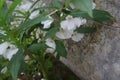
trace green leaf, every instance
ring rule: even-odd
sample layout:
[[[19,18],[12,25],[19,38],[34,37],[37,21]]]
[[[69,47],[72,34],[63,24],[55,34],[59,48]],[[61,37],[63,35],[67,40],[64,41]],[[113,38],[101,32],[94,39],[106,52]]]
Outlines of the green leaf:
[[[60,60],[58,59],[60,59],[60,55],[58,53],[56,56],[56,59]]]
[[[0,56],[0,60],[1,62],[4,58],[1,54]]]
[[[91,17],[89,16],[87,12],[78,10],[77,11],[73,10],[74,11],[71,11],[70,15],[72,15],[74,17],[80,17],[88,19],[91,19]]]
[[[92,27],[83,27],[75,30],[79,33],[92,33],[96,31],[96,28]]]
[[[24,17],[26,16],[26,12],[20,11],[22,10],[15,10],[16,13],[19,14]]]
[[[6,13],[7,13],[8,7],[7,9],[7,5],[4,1],[4,5],[3,3],[0,9],[0,18],[4,24],[5,21],[2,19],[4,18]]]
[[[64,45],[62,41],[58,40],[55,41],[56,45],[56,50],[60,57],[61,56],[66,58],[67,56],[67,52]]]
[[[3,5],[5,1],[6,0],[0,0],[0,9],[1,9]],[[1,13],[1,10],[0,11]]]
[[[21,50],[19,50],[12,58],[10,62],[10,70],[13,80],[17,80],[18,73],[20,69],[21,65],[23,62],[24,58],[23,51]]]
[[[53,27],[55,28],[51,28],[46,34],[45,38],[51,38],[55,36],[55,35],[59,29],[58,27]]]
[[[35,51],[44,50],[48,47],[44,44],[46,43],[36,43],[32,44],[28,49],[31,51]]]
[[[113,21],[113,16],[108,12],[103,10],[99,10],[95,9],[94,11],[93,9],[93,18],[92,18],[88,15],[89,14],[83,11],[75,10],[71,11],[70,15],[72,15],[74,17],[82,17],[88,19],[89,19],[102,23],[102,22],[106,22]]]
[[[21,42],[24,36],[25,32],[25,31],[22,31],[21,33],[20,31],[19,38]]]
[[[65,3],[65,7],[66,9],[69,5],[71,1],[72,0],[66,0]]]
[[[62,2],[61,4],[59,0],[52,0],[52,5],[57,8],[62,8]]]
[[[41,14],[41,15],[31,20],[29,20],[21,24],[17,29],[18,32],[19,30],[22,31],[32,27],[33,26],[41,22],[42,21],[49,19],[45,14]]]
[[[8,18],[14,10],[18,4],[20,4],[22,0],[14,0],[7,12],[5,18]]]
[[[3,80],[1,77],[0,80]]]
[[[48,59],[45,60],[45,65],[46,69],[48,69],[52,67],[53,66],[51,61]]]
[[[85,11],[86,12],[92,17],[93,17],[92,7],[93,5],[93,1],[91,0],[71,0],[71,1],[75,6],[77,8],[81,10],[81,11]]]
[[[5,0],[0,0],[0,18],[2,16],[2,12],[3,10],[2,9],[5,2]]]
[[[113,21],[113,18],[109,12],[101,10],[93,10],[93,20],[94,20],[101,23],[104,22]]]

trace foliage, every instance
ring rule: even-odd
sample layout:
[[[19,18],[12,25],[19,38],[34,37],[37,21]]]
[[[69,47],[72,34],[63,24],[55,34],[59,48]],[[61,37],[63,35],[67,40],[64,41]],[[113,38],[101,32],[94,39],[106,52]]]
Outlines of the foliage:
[[[7,78],[15,80],[17,80],[18,77],[20,73],[25,71],[25,72],[29,74],[28,76],[32,75],[37,72],[41,71],[45,79],[46,80],[50,79],[49,78],[47,74],[48,71],[51,66],[52,68],[52,64],[50,60],[54,55],[57,59],[58,58],[62,57],[67,58],[67,51],[64,42],[67,39],[71,39],[74,41],[79,42],[84,37],[84,33],[92,33],[96,31],[96,27],[94,25],[86,26],[88,20],[90,20],[97,23],[102,24],[105,22],[113,21],[113,17],[107,11],[95,9],[95,2],[94,4],[92,0],[67,0],[64,2],[62,2],[58,0],[52,0],[52,1],[51,5],[43,5],[44,1],[40,0],[12,0],[10,6],[6,3],[8,1],[4,0],[0,0],[0,51],[0,68],[1,72],[0,77],[1,75],[0,80],[3,80]],[[49,54],[51,54],[51,56],[47,57],[45,56]],[[7,66],[7,71],[6,69]]]

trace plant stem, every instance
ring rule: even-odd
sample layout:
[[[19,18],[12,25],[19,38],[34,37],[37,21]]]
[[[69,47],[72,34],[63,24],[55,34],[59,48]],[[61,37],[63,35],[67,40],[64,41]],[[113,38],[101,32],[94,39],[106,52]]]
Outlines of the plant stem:
[[[71,0],[66,0],[65,7],[66,8],[67,8]]]
[[[46,69],[44,64],[46,63],[44,63],[45,61],[43,56],[40,57],[40,56],[37,58],[39,62],[38,63],[40,67],[40,70],[42,71],[43,77],[46,79],[44,80],[48,80],[47,69]]]
[[[42,72],[43,76],[45,79],[46,80],[48,80],[48,77],[47,72],[44,68],[43,66]]]

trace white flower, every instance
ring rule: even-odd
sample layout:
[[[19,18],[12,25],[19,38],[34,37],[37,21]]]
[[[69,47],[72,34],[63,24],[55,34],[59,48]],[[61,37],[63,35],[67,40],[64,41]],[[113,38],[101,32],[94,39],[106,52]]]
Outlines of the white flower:
[[[35,2],[38,0],[31,0]]]
[[[18,49],[16,48],[9,48],[11,49],[7,49],[6,51],[7,52],[2,55],[7,59],[11,60],[12,56],[17,53]]]
[[[56,37],[60,39],[67,39],[71,38],[72,34],[73,34],[73,30],[60,30],[60,31],[56,33]]]
[[[41,22],[41,24],[45,25],[42,27],[45,29],[51,28],[50,27],[51,25],[53,21],[54,21],[52,17],[49,16],[49,19]]]
[[[38,10],[33,12],[32,12],[30,16],[29,17],[30,19],[34,19],[35,18],[39,15],[39,11]]]
[[[5,74],[7,70],[7,67],[4,67],[1,71],[2,74]]]
[[[56,44],[55,44],[54,40],[51,39],[51,38],[47,38],[49,39],[46,39],[46,43],[45,44],[49,47],[55,49],[56,48]]]
[[[62,29],[67,30],[65,29],[70,30],[75,30],[76,29],[76,25],[74,23],[73,17],[69,15],[65,18],[67,19],[63,21],[60,23]]]
[[[43,77],[41,80],[45,80]]]
[[[0,55],[3,55],[6,51],[8,47],[10,44],[7,42],[3,42],[5,43],[0,44]]]
[[[72,38],[73,41],[79,42],[84,36],[85,35],[80,33],[74,32],[71,38]]]
[[[0,34],[6,35],[4,30],[0,30]]]
[[[76,27],[78,27],[79,29],[79,27],[87,22],[86,19],[80,18],[74,18],[75,23]]]
[[[96,5],[93,1],[92,5],[93,3],[92,9],[95,9]]]
[[[14,54],[16,54],[18,50],[18,48],[17,48],[13,45],[7,42],[3,42],[5,43],[0,44],[0,55],[1,55],[5,58],[10,60]]]
[[[72,3],[69,4],[72,9],[75,9],[76,8],[74,4]]]
[[[45,43],[49,48],[46,49],[46,53],[53,53],[54,52],[56,48],[56,44],[55,44],[54,40],[50,39],[52,38],[47,38],[49,39],[46,39],[46,43]]]
[[[73,17],[69,15],[65,18],[67,19],[63,21],[60,23],[62,29],[67,30],[65,29],[70,30],[74,30],[78,27],[79,27],[84,24],[86,23],[86,19],[78,18],[73,18]]]
[[[24,58],[25,63],[29,63],[30,59],[29,55],[26,55]]]
[[[27,12],[30,8],[32,5],[33,4],[29,1],[24,1],[23,0],[22,5],[18,6],[17,9],[23,11]]]
[[[46,51],[46,53],[54,53],[55,49],[51,48],[47,48]]]

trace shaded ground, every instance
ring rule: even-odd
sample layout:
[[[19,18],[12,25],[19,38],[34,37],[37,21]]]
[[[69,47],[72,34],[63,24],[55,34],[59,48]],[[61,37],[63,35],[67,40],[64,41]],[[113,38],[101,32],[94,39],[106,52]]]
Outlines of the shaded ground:
[[[71,70],[59,61],[54,58],[52,61],[53,62],[53,66],[50,70],[49,68],[49,74],[48,72],[49,76],[49,80],[80,80]],[[35,78],[30,80],[41,80],[39,79],[43,77],[41,76],[36,75],[38,76],[34,77]],[[28,79],[24,76],[26,75],[21,75],[21,80],[26,80]]]
[[[54,67],[53,68],[52,67],[50,71],[51,75],[49,75],[53,77],[50,77],[50,80],[80,80],[71,70],[59,61],[57,60],[53,60]]]

